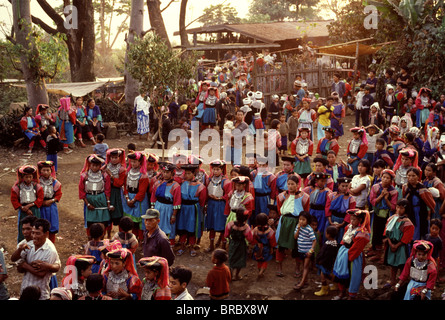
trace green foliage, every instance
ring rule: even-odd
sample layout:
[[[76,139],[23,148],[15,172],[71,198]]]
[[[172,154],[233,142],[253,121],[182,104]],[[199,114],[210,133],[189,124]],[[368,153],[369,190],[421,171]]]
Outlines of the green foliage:
[[[303,0],[299,1],[285,0],[253,0],[249,8],[249,16],[254,17],[257,15],[268,15],[271,21],[283,21],[287,19],[294,20],[301,19],[299,18],[312,19],[317,18],[317,12],[314,8],[320,0]]]
[[[19,70],[17,70],[20,66],[20,61],[18,52],[17,47],[12,44],[11,42],[2,40],[0,43],[0,81],[7,79],[17,79],[21,78],[21,74]]]
[[[241,18],[238,17],[238,13],[236,9],[227,5],[220,4],[216,5],[211,5],[203,10],[203,14],[198,21],[203,24],[203,26],[215,25],[222,24],[235,24],[241,22]]]
[[[181,94],[187,90],[184,84],[189,79],[194,78],[197,62],[197,57],[192,54],[182,57],[180,52],[174,51],[168,47],[164,40],[155,33],[149,33],[142,39],[136,39],[135,43],[128,49],[128,64],[125,66],[132,77],[139,81],[144,89],[151,91],[156,89],[159,94],[151,96],[151,100],[157,108],[163,104],[163,92],[169,91]]]

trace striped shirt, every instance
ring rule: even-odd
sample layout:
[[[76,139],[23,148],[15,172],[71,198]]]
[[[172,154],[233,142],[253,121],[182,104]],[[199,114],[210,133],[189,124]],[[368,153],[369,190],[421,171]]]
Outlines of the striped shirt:
[[[59,256],[55,247],[53,243],[48,239],[46,241],[39,249],[35,250],[35,247],[33,241],[28,242],[30,249],[23,250],[21,253],[21,258],[25,260],[29,264],[37,260],[40,260],[52,264],[60,264]],[[48,300],[50,297],[50,290],[49,283],[53,273],[47,272],[44,277],[39,277],[34,275],[30,272],[25,272],[23,278],[21,288],[21,292],[25,288],[29,286],[36,286],[40,287],[41,291],[41,295],[40,300]]]
[[[305,227],[300,227],[300,229],[297,241],[298,248],[298,252],[305,253],[307,253],[312,247],[312,242],[317,239],[313,230],[310,225],[306,225]],[[297,231],[298,225],[296,229],[295,230],[295,234]]]

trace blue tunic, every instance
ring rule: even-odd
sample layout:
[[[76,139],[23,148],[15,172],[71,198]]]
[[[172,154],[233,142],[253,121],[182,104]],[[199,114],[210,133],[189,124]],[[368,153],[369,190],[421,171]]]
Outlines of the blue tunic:
[[[332,222],[336,222],[341,225],[344,221],[346,214],[347,210],[351,209],[350,208],[350,199],[349,197],[345,198],[343,194],[336,196],[331,202],[330,206],[331,214],[331,220]],[[339,244],[343,238],[345,226],[341,227],[343,228],[338,228],[338,233],[336,239]],[[325,230],[329,225],[329,221],[330,220],[326,219],[326,223]]]
[[[202,209],[199,203],[199,198],[196,194],[198,189],[200,185],[190,185],[190,181],[184,181],[181,185],[181,200],[182,198],[181,208],[178,214],[176,228],[182,231],[184,230],[190,233],[194,233],[196,237],[200,237],[202,229],[203,214]]]
[[[170,191],[173,185],[168,186],[167,182],[163,182],[156,190],[156,194],[155,195],[158,200],[156,201],[154,209],[158,210],[160,213],[160,221],[159,226],[162,231],[167,235],[168,235],[170,239],[174,239],[176,234],[176,222],[173,224],[169,223],[172,216],[174,208],[173,207],[173,196]],[[163,203],[167,201],[169,203]]]
[[[309,190],[310,198],[310,209],[309,213],[317,219],[318,223],[318,227],[319,231],[323,234],[325,229],[326,223],[325,209],[328,192],[331,190],[320,190],[317,188],[313,190],[311,186]]]
[[[225,228],[227,216],[224,215],[225,207],[225,200],[217,200],[209,198],[207,204],[207,208],[205,220],[205,226],[206,230],[213,230],[217,232],[224,232]],[[227,179],[226,178],[222,178],[220,183],[218,187],[223,189],[223,187]]]
[[[270,195],[272,190],[269,185],[270,174],[264,175],[256,173],[252,174],[254,180],[255,198],[255,209],[252,214],[249,220],[251,226],[254,224],[256,216],[260,213],[264,213],[268,216],[269,210],[268,205],[270,201]]]

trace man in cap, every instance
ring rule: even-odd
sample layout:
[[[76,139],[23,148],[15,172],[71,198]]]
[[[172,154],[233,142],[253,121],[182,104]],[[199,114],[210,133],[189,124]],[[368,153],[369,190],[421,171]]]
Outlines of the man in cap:
[[[148,209],[142,217],[146,229],[144,233],[143,252],[144,257],[158,256],[163,257],[168,261],[169,267],[174,263],[175,257],[174,253],[170,245],[170,241],[164,232],[159,228],[160,216],[160,212],[155,209]]]

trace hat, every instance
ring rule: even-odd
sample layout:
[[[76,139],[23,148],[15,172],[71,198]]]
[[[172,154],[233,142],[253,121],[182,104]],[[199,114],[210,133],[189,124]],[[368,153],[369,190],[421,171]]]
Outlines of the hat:
[[[219,160],[215,160],[210,163],[210,166],[213,167],[222,167],[226,166],[226,165],[225,161],[221,160],[217,159]]]
[[[337,179],[337,183],[351,183],[352,181],[352,179],[348,177],[340,177],[338,178]]]
[[[322,172],[323,173],[314,173],[314,178],[317,179],[326,179],[330,177],[330,175],[326,173]]]
[[[145,214],[140,217],[143,219],[159,219],[160,217],[160,212],[156,209],[148,209]]]
[[[250,105],[252,102],[253,101],[249,98],[244,98],[243,100],[243,104],[246,105]]]
[[[353,132],[363,133],[364,131],[365,130],[361,127],[353,127],[355,128],[351,128],[350,131]]]
[[[334,128],[330,127],[323,127],[322,129],[325,131],[329,132],[333,134],[335,134],[336,130]]]
[[[282,156],[281,159],[283,161],[287,161],[292,163],[296,163],[294,162],[296,161],[294,157]]]
[[[428,189],[431,194],[432,194],[433,198],[439,198],[440,196],[439,190],[437,188],[431,187],[429,188]]]
[[[199,167],[199,165],[197,164],[184,164],[180,166],[182,167],[181,168],[185,170],[195,172]]]
[[[254,97],[255,95],[255,99],[262,99],[263,97],[263,93],[259,91],[257,91],[256,93],[255,91]]]
[[[166,161],[165,162],[161,162],[159,163],[159,167],[161,170],[168,171],[173,171],[177,168],[176,167],[173,163]]]
[[[19,167],[19,172],[23,174],[33,174],[37,172],[36,168],[34,166],[28,165],[26,165],[24,166],[20,168]]]
[[[315,163],[320,162],[325,166],[327,166],[329,163],[327,159],[322,158],[318,157],[319,158],[316,158],[312,161]]]
[[[54,166],[54,162],[52,161],[47,160],[45,161],[39,161],[37,164],[38,168],[49,167],[50,167]]]
[[[275,100],[275,99],[279,99],[279,96],[275,94],[273,96],[272,94],[272,99]]]
[[[389,133],[394,134],[398,134],[396,135],[400,134],[400,128],[398,126],[392,125],[388,128],[389,132]]]
[[[250,181],[249,177],[245,176],[238,176],[231,179],[231,181],[235,183],[246,184],[250,182]]]
[[[300,86],[301,88],[302,84],[301,81],[297,80],[295,81],[294,82],[295,87],[296,86]]]

